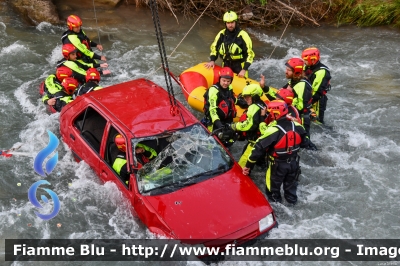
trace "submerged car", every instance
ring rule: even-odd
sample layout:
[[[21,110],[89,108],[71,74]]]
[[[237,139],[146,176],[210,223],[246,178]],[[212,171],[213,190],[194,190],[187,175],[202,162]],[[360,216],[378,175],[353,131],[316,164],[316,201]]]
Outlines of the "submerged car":
[[[212,134],[180,103],[176,101],[175,108],[171,109],[172,97],[161,87],[146,79],[139,79],[112,86],[77,97],[74,101],[64,107],[60,115],[60,125],[62,138],[72,151],[74,157],[77,161],[84,160],[104,182],[115,182],[124,195],[130,200],[138,217],[153,233],[179,240],[192,240],[205,246],[222,245],[233,241],[239,245],[251,239],[257,238],[271,230],[277,223],[272,209],[266,198],[248,176],[243,175],[240,167],[234,160],[232,156]],[[130,173],[129,182],[122,179],[113,169],[112,164],[119,151],[114,142],[114,138],[118,133],[125,139],[127,166]],[[139,142],[144,143],[157,151],[157,157],[141,167],[135,154],[135,149]]]

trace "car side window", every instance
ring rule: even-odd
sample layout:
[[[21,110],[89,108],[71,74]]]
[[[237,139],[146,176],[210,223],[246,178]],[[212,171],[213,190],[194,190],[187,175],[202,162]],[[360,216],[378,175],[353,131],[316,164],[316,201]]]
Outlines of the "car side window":
[[[100,152],[100,148],[101,142],[106,124],[107,121],[95,110],[91,107],[88,107],[75,119],[74,124],[76,128],[80,131],[81,135],[90,146],[98,153]]]
[[[130,175],[127,168],[126,158],[126,151],[124,152],[120,150],[115,142],[115,138],[117,135],[121,135],[115,128],[111,126],[108,134],[105,154],[104,157],[105,160],[110,166],[117,175],[122,183],[128,188]]]

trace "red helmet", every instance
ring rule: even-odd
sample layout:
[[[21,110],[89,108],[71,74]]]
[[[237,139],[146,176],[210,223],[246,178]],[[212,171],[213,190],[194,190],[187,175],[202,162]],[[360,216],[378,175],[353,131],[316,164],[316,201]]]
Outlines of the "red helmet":
[[[268,103],[268,110],[274,120],[277,120],[287,115],[288,113],[288,107],[286,103],[284,101],[280,100],[275,100]]]
[[[276,95],[277,99],[283,100],[289,105],[291,105],[293,101],[294,95],[294,93],[290,90],[285,88],[281,88],[277,93]]]
[[[302,59],[298,58],[290,58],[285,65],[293,70],[294,75],[298,75],[302,73],[303,71],[304,65],[304,61]]]
[[[65,78],[70,77],[74,74],[73,73],[71,69],[65,66],[61,66],[56,69],[56,76],[59,81],[63,81]]]
[[[100,80],[100,74],[96,68],[89,68],[86,72],[86,82],[88,82],[92,80],[95,81],[99,82]]]
[[[72,95],[74,91],[79,85],[79,83],[75,78],[71,77],[66,77],[68,78],[64,78],[63,82],[62,80],[62,85],[64,89],[67,94]]]
[[[307,61],[308,65],[311,66],[318,62],[320,59],[320,54],[319,50],[315,47],[311,47],[306,49],[302,52],[302,57],[304,61]],[[314,63],[310,60],[312,60],[315,59]]]
[[[230,70],[232,69],[228,67],[224,67],[220,70],[219,74],[221,79],[222,78],[231,79],[232,82],[234,75],[232,70]]]
[[[125,140],[121,134],[117,134],[114,139],[114,141],[118,149],[122,152],[126,152],[126,145]]]
[[[82,25],[82,21],[78,16],[74,15],[69,15],[67,19],[67,23],[69,30],[72,30],[72,28],[77,27],[83,26]]]
[[[62,47],[62,53],[64,57],[64,58],[68,60],[69,59],[69,55],[74,52],[78,52],[77,51],[76,47],[72,44],[64,44]]]

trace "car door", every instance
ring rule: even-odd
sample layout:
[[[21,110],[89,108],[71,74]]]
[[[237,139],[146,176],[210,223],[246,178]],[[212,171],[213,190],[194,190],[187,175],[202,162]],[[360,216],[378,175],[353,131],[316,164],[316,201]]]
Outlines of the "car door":
[[[117,164],[115,164],[117,156],[125,157],[121,159],[128,159],[128,151],[123,152],[121,150],[120,151],[114,141],[116,135],[121,135],[125,141],[126,145],[126,149],[128,150],[130,146],[128,138],[124,135],[123,131],[118,128],[110,121],[106,127],[105,136],[103,139],[104,148],[101,152],[101,160],[99,166],[99,170],[100,176],[103,180],[112,181],[116,183],[119,188],[126,196],[130,198],[129,187],[129,176],[125,177],[121,177],[118,171],[119,169]],[[118,166],[121,167],[121,165]]]
[[[83,109],[76,118],[72,121],[73,125],[68,136],[71,149],[76,160],[84,160],[99,176],[99,171],[100,151],[102,140],[107,122],[107,121],[99,111],[91,106],[87,106],[89,107]]]

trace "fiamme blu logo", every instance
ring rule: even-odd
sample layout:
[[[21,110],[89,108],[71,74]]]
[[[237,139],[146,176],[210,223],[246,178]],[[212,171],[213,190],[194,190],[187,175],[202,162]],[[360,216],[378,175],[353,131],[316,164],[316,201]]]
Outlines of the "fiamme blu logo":
[[[34,163],[34,169],[36,173],[44,177],[45,177],[53,171],[58,161],[58,151],[52,157],[48,159],[45,165],[45,169],[43,169],[43,165],[46,158],[54,152],[57,148],[59,144],[59,140],[52,132],[48,130],[47,132],[49,136],[49,142],[47,146],[39,152],[35,158]],[[40,218],[44,220],[49,220],[55,217],[58,213],[60,209],[60,202],[58,197],[56,193],[52,190],[45,188],[41,188],[50,196],[53,203],[53,209],[51,213],[47,214],[43,214],[36,211],[35,210],[35,214]],[[41,185],[52,185],[46,180],[40,180],[31,185],[28,191],[28,197],[30,201],[33,205],[39,209],[43,209],[44,208],[41,204],[37,199],[37,195],[38,189]],[[50,204],[50,202],[46,195],[41,194],[40,199],[46,204]]]

